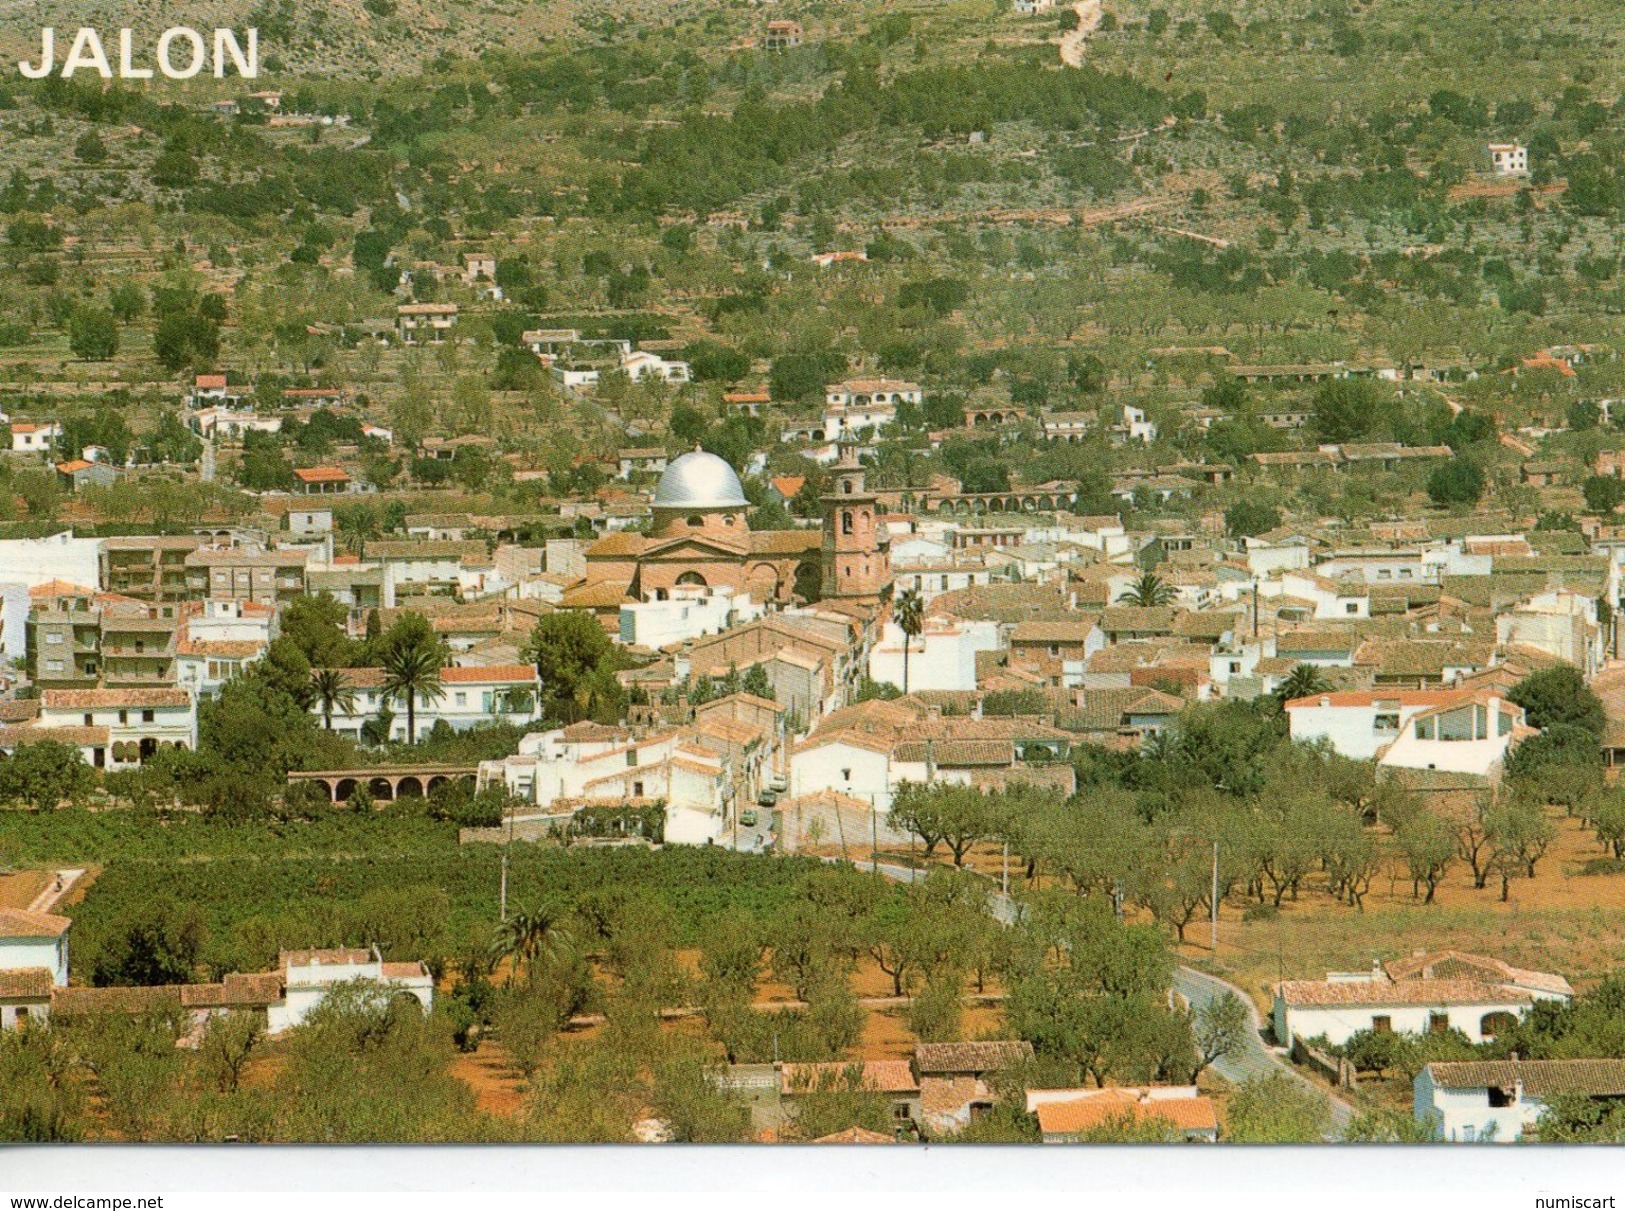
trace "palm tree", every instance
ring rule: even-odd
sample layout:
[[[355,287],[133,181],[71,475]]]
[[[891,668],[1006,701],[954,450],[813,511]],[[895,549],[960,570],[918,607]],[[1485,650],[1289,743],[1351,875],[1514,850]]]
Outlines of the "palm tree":
[[[335,520],[347,552],[359,557],[364,555],[366,543],[377,538],[381,532],[378,516],[369,504],[358,504],[338,510]]]
[[[382,689],[386,699],[404,694],[406,703],[408,734],[408,744],[415,744],[415,706],[419,696],[426,702],[434,702],[442,698],[441,677],[442,657],[439,644],[429,638],[415,639],[394,644],[385,651],[381,664],[384,674]]]
[[[534,977],[539,961],[551,962],[572,944],[573,939],[562,912],[553,906],[544,904],[528,911],[521,910],[499,925],[492,943],[490,955],[493,968],[504,958],[513,958],[514,964],[508,976],[511,985],[513,972],[523,967],[528,977]]]
[[[909,694],[909,663],[911,639],[923,631],[923,601],[917,589],[908,589],[899,596],[894,605],[894,619],[904,635],[903,664],[903,694]]]
[[[1284,707],[1285,703],[1296,699],[1315,696],[1327,692],[1331,687],[1319,668],[1307,663],[1300,663],[1295,666],[1287,677],[1277,688],[1275,695],[1278,702]]]
[[[353,712],[357,698],[345,670],[334,668],[317,668],[312,675],[310,688],[313,699],[320,704],[326,730],[332,730],[332,716],[335,709]]]
[[[1126,590],[1117,599],[1118,604],[1147,608],[1168,606],[1175,600],[1175,588],[1153,572],[1145,572]]]

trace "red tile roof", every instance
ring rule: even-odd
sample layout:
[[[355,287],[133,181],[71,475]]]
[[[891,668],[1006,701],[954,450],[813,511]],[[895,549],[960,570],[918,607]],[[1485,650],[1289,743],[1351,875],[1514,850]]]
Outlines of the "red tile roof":
[[[308,483],[335,482],[349,482],[350,476],[340,468],[332,467],[316,467],[305,469],[296,469],[294,474],[301,482]]]
[[[17,909],[0,909],[0,938],[55,938],[67,932],[72,923],[70,918],[63,916]]]
[[[1130,1116],[1137,1121],[1156,1119],[1179,1131],[1217,1131],[1217,1118],[1214,1103],[1207,1096],[1145,1098],[1138,1089],[1107,1089],[1098,1091],[1087,1091],[1075,1100],[1042,1102],[1035,1109],[1043,1133],[1067,1135],[1085,1132],[1101,1127],[1114,1118]]]

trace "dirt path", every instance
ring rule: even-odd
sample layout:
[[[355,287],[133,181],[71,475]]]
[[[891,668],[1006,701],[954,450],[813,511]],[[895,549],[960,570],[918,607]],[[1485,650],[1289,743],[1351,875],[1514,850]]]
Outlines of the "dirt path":
[[[56,875],[34,899],[29,906],[29,912],[49,913],[63,897],[67,895],[77,881],[86,873],[84,869],[67,869],[58,871]]]
[[[1099,26],[1103,15],[1102,0],[1077,0],[1072,7],[1078,18],[1077,28],[1062,35],[1060,39],[1059,50],[1061,60],[1064,65],[1075,68],[1082,67],[1085,45],[1088,39]]]

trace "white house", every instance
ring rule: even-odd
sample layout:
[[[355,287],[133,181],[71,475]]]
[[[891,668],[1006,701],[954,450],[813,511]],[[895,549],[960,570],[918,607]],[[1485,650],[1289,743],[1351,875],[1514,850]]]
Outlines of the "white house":
[[[66,986],[68,975],[68,934],[72,921],[67,917],[14,909],[0,909],[0,1031],[17,1029],[26,1021],[44,1022],[48,1017],[53,989]]]
[[[1413,1080],[1413,1113],[1417,1122],[1431,1126],[1437,1140],[1452,1142],[1517,1142],[1535,1132],[1552,1099],[1561,1096],[1577,1096],[1616,1101],[1625,1095],[1625,1059],[1522,1060],[1514,1056],[1507,1060],[1428,1063]]]
[[[68,937],[72,922],[66,916],[15,909],[0,909],[0,972],[39,969],[49,972],[52,984],[64,987],[68,981]]]
[[[997,623],[960,623],[940,618],[926,618],[921,634],[908,640],[907,680],[910,691],[973,691],[977,688],[976,653],[981,650],[995,650],[1000,646]],[[901,687],[904,683],[904,632],[895,622],[888,622],[870,653],[868,674],[871,680]]]
[[[28,453],[50,455],[63,433],[62,426],[56,421],[38,423],[14,422],[10,426],[12,453]]]
[[[40,711],[33,726],[4,729],[0,747],[10,751],[30,739],[29,733],[76,744],[87,762],[96,768],[125,769],[137,767],[163,747],[195,749],[197,745],[197,717],[195,696],[184,688],[117,688],[42,690]]]
[[[458,306],[453,303],[416,303],[397,306],[397,329],[404,344],[415,344],[425,340],[434,343],[439,343],[446,339],[458,321]]]
[[[247,432],[280,433],[283,423],[283,417],[276,415],[261,416],[251,411],[234,410],[224,407],[206,407],[188,415],[188,425],[201,436],[239,442]]]
[[[375,949],[284,951],[279,956],[279,966],[283,979],[283,998],[267,1007],[267,1033],[274,1035],[301,1024],[336,985],[355,982],[387,990],[390,994],[410,996],[420,1003],[426,1015],[432,1008],[434,981],[425,964],[419,961],[386,963]]]
[[[1599,623],[1596,598],[1564,589],[1556,589],[1540,593],[1512,608],[1498,611],[1495,618],[1497,642],[1503,648],[1519,645],[1537,650],[1578,668],[1587,681],[1599,672],[1606,656],[1603,626]]]
[[[1489,143],[1487,149],[1492,170],[1496,176],[1524,176],[1529,174],[1529,155],[1527,146],[1515,143]]]
[[[1358,760],[1375,758],[1384,767],[1466,773],[1497,780],[1510,747],[1534,732],[1525,722],[1524,711],[1492,689],[1428,691],[1342,691],[1295,699],[1286,704],[1292,739],[1304,741],[1328,740],[1339,754]]]
[[[704,746],[692,730],[674,730],[637,739],[624,729],[583,722],[567,728],[522,737],[517,755],[479,763],[478,786],[503,785],[509,795],[565,816],[588,806],[664,803],[666,812],[665,841],[677,844],[709,844],[721,839],[733,820],[736,789],[735,771],[726,755]]]
[[[1502,961],[1445,950],[1375,965],[1370,972],[1331,973],[1322,981],[1283,981],[1275,987],[1272,1023],[1277,1041],[1289,1046],[1294,1038],[1323,1038],[1340,1046],[1358,1031],[1424,1033],[1459,1030],[1475,1043],[1491,1040],[1525,1014],[1537,1000],[1570,1000],[1573,990],[1562,976],[1512,967]]]
[[[920,405],[924,393],[918,384],[901,380],[879,379],[854,379],[827,386],[822,439],[831,442],[854,438],[865,429],[878,430],[895,422],[898,405],[905,402]]]
[[[691,369],[689,364],[683,361],[666,359],[653,352],[640,350],[625,354],[621,360],[621,368],[633,382],[651,378],[677,384],[691,382]]]
[[[414,709],[416,730],[420,738],[441,721],[459,732],[480,724],[498,722],[522,727],[542,718],[541,683],[534,665],[497,665],[481,667],[447,667],[440,670],[438,695],[418,694]],[[380,668],[353,668],[344,671],[354,701],[333,704],[332,729],[359,738],[364,724],[386,706],[392,713],[390,740],[406,740],[408,723],[405,697],[384,693],[385,672]],[[322,716],[322,703],[314,702],[312,713]]]
[[[619,638],[622,643],[657,648],[706,635],[722,633],[732,627],[761,617],[765,612],[765,606],[753,601],[748,593],[737,593],[729,587],[679,586],[669,591],[663,600],[651,592],[645,601],[620,606]]]
[[[233,598],[210,598],[192,607],[183,619],[177,646],[176,671],[177,684],[202,699],[216,696],[224,685],[261,657],[279,632],[275,607]]]

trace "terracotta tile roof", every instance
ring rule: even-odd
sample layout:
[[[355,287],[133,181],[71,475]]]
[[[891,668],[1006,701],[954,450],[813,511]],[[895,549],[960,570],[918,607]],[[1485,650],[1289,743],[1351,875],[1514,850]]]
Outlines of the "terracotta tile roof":
[[[773,477],[769,482],[784,498],[789,499],[797,495],[807,481],[805,476],[786,476]]]
[[[1176,611],[1169,607],[1138,607],[1113,605],[1104,610],[1101,619],[1101,627],[1108,632],[1127,632],[1173,634]]]
[[[1030,621],[1016,624],[1009,637],[1011,645],[1029,643],[1080,644],[1086,642],[1096,625],[1096,618],[1086,615],[1080,615],[1074,619],[1059,621]]]
[[[20,909],[0,909],[0,938],[50,938],[57,937],[67,932],[73,922],[66,916],[43,913],[38,913]]]
[[[1008,741],[946,741],[902,741],[890,748],[891,755],[897,762],[924,763],[929,758],[937,767],[1008,766],[1015,761],[1014,745]]]
[[[854,1126],[816,1139],[811,1143],[820,1144],[893,1144],[897,1141],[892,1137],[858,1126]]]
[[[822,543],[822,532],[816,529],[802,530],[777,530],[752,532],[749,537],[749,549],[752,554],[799,554],[819,548]]]
[[[922,1075],[977,1074],[1018,1065],[1032,1058],[1034,1053],[1033,1045],[1024,1039],[947,1043],[921,1043],[916,1045],[914,1053],[915,1066]]]
[[[595,557],[606,558],[638,555],[648,543],[648,539],[643,535],[628,531],[623,531],[606,535],[592,543],[586,550],[587,558]]]
[[[1202,1095],[1187,1097],[1148,1097],[1141,1089],[1109,1088],[1102,1090],[1079,1091],[1081,1095],[1074,1099],[1039,1102],[1034,1108],[1043,1134],[1068,1135],[1083,1133],[1103,1126],[1115,1118],[1130,1116],[1137,1121],[1152,1119],[1161,1120],[1171,1128],[1182,1131],[1217,1131],[1217,1115],[1212,1099]]]
[[[0,723],[14,723],[27,722],[37,718],[39,714],[40,702],[36,699],[0,701]]]
[[[389,540],[369,542],[365,548],[369,560],[460,560],[469,555],[483,557],[487,555],[486,543],[478,540]]]
[[[245,658],[257,655],[265,650],[266,645],[262,641],[252,640],[187,640],[180,643],[177,650],[180,655],[221,657],[219,658]]]
[[[324,965],[353,965],[374,962],[372,951],[362,948],[316,948],[303,950],[281,951],[278,958],[278,967],[284,972],[291,966],[307,966],[318,963]]]
[[[64,474],[71,474],[87,470],[96,465],[90,461],[80,458],[57,463],[56,470]]]
[[[440,678],[443,683],[454,684],[477,684],[498,682],[527,683],[538,681],[536,666],[519,664],[478,667],[448,667],[441,670]]]
[[[110,689],[57,690],[44,690],[41,695],[42,706],[47,710],[68,709],[174,707],[186,707],[192,703],[188,691],[177,688],[131,689]]]
[[[1573,995],[1573,988],[1565,978],[1558,974],[1518,968],[1498,959],[1452,950],[1441,950],[1384,963],[1384,969],[1392,980],[1419,979],[1480,978],[1492,983],[1501,980],[1527,988],[1567,995]]]
[[[54,985],[53,973],[44,966],[18,969],[0,970],[0,1000],[38,1000],[48,998]]]
[[[0,727],[0,749],[10,749],[20,745],[45,742],[75,745],[106,745],[111,735],[107,726],[88,726],[41,727],[36,725],[23,727]]]
[[[843,1084],[848,1070],[854,1068],[861,1069],[861,1084],[864,1089],[884,1093],[916,1093],[920,1088],[908,1061],[882,1060],[857,1063],[830,1062],[818,1063],[786,1063],[781,1066],[781,1094],[793,1095],[817,1090],[822,1083]]]
[[[1490,1005],[1531,1003],[1535,998],[1529,992],[1508,986],[1469,979],[1408,979],[1393,981],[1378,979],[1346,982],[1318,981],[1284,981],[1277,985],[1277,994],[1290,1006],[1373,1006]]]
[[[1543,1099],[1566,1094],[1615,1097],[1625,1096],[1625,1059],[1568,1059],[1564,1060],[1435,1062],[1425,1066],[1436,1087],[1455,1089],[1497,1088],[1508,1089],[1521,1082],[1526,1094]]]
[[[629,584],[617,581],[601,581],[579,585],[565,591],[559,603],[562,608],[581,609],[592,609],[605,608],[636,602],[628,593]]]
[[[305,483],[347,482],[351,477],[340,468],[323,466],[313,468],[297,469],[293,472],[296,478]]]

